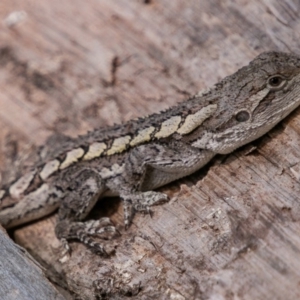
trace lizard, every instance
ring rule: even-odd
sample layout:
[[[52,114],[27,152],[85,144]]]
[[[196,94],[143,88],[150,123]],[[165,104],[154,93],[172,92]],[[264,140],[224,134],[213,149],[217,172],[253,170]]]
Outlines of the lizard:
[[[260,53],[255,59],[232,75],[226,77],[215,85],[164,111],[109,127],[97,129],[77,138],[62,141],[58,149],[43,156],[38,163],[11,182],[0,187],[0,223],[6,228],[12,228],[48,215],[58,209],[55,233],[67,252],[71,249],[67,241],[76,239],[101,255],[108,255],[107,251],[98,238],[113,238],[118,232],[108,217],[104,217],[98,220],[84,220],[100,197],[119,196],[123,201],[125,229],[129,226],[135,212],[150,212],[150,206],[169,200],[167,195],[154,190],[180,178],[190,175],[200,169],[218,154],[228,154],[240,147],[262,136],[300,105],[300,57],[292,53],[272,52]],[[6,205],[10,200],[16,200],[14,204]]]

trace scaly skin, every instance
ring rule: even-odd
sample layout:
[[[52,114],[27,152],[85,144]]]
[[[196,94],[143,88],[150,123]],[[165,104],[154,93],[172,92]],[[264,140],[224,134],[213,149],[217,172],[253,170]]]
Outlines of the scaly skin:
[[[163,112],[115,126],[97,130],[75,139],[66,139],[61,143],[58,151],[50,151],[46,157],[33,167],[31,172],[27,172],[7,186],[0,188],[0,199],[2,203],[0,214],[0,223],[7,229],[44,216],[59,208],[56,234],[68,250],[67,239],[77,239],[98,252],[106,254],[104,247],[95,241],[95,237],[112,238],[117,231],[107,218],[96,221],[82,222],[97,201],[99,197],[109,195],[119,195],[124,202],[125,225],[128,226],[135,211],[149,211],[149,206],[167,200],[167,195],[152,190],[189,174],[201,168],[217,154],[227,154],[265,134],[300,104],[300,57],[293,54],[270,52],[261,54],[248,65],[222,80],[211,88]],[[6,200],[11,198],[18,199],[17,204],[11,207],[5,207]]]

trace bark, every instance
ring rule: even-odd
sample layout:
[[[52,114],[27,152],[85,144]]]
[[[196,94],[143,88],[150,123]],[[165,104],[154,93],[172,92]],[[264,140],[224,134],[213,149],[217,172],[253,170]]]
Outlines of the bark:
[[[9,238],[1,228],[0,230],[0,250],[1,254],[0,259],[0,299],[5,300],[13,300],[11,299],[20,300],[38,300],[43,299],[48,300],[64,300],[66,298],[59,294],[57,290],[53,286],[47,279],[44,274],[42,269],[23,248],[16,246]]]
[[[300,7],[299,1],[283,0],[253,1],[193,0],[156,1],[96,0],[35,1],[30,0],[2,0],[0,7],[0,89],[0,152],[1,170],[7,170],[2,177],[10,177],[10,164],[19,153],[43,144],[50,134],[59,133],[75,136],[99,126],[110,125],[167,108],[234,72],[263,51],[274,50],[299,53]],[[189,177],[160,189],[172,198],[169,203],[153,208],[154,216],[136,215],[132,226],[126,232],[122,226],[122,205],[118,199],[105,199],[99,202],[91,217],[110,216],[119,227],[122,236],[113,242],[118,245],[115,255],[107,259],[95,255],[78,243],[72,243],[72,256],[65,264],[59,262],[59,244],[54,235],[55,215],[14,231],[15,240],[27,249],[47,270],[48,277],[81,299],[97,299],[112,279],[110,298],[116,299],[131,295],[133,299],[300,299],[299,279],[300,273],[300,239],[299,172],[300,120],[298,109],[262,139],[225,157],[218,157],[206,168]]]

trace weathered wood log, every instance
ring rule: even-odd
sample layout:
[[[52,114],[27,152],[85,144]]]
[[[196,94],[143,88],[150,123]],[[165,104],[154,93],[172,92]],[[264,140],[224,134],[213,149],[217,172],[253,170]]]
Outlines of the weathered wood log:
[[[1,26],[0,31],[0,160],[2,169],[29,145],[41,145],[50,134],[57,132],[75,136],[95,127],[108,125],[164,109],[210,85],[246,64],[262,51],[271,50],[299,52],[299,3],[291,0],[266,1],[176,0],[172,1],[78,0],[52,1],[2,0],[0,7]],[[122,204],[116,199],[103,199],[93,212],[91,218],[109,215],[118,226],[123,236],[113,241],[118,245],[115,256],[105,259],[93,254],[82,245],[72,242],[72,258],[62,265],[58,260],[59,244],[54,235],[55,215],[15,231],[15,240],[26,248],[48,271],[47,275],[82,299],[94,299],[111,287],[111,297],[116,299],[132,294],[135,299],[299,299],[300,209],[299,203],[300,120],[299,109],[262,139],[228,156],[216,158],[208,167],[194,175],[162,188],[172,199],[168,204],[155,207],[153,217],[137,215],[132,226],[125,232],[122,226]]]
[[[0,300],[13,300],[11,299],[19,300],[37,300],[44,299],[55,300],[53,299],[61,300],[65,299],[53,286],[47,279],[44,274],[42,269],[40,267],[25,250],[13,243],[10,238],[6,235],[2,229],[0,229]]]

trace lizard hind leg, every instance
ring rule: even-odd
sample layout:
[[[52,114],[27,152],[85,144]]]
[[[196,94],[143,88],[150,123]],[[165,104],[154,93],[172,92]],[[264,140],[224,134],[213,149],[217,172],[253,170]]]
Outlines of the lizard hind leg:
[[[89,169],[84,169],[69,176],[68,175],[64,176],[62,187],[65,192],[65,196],[62,200],[59,210],[57,223],[55,229],[56,235],[63,245],[65,249],[64,255],[70,250],[68,243],[69,240],[78,240],[97,253],[103,255],[109,255],[114,249],[107,250],[98,239],[112,239],[118,232],[111,222],[110,219],[105,217],[98,220],[93,220],[83,221],[106,188],[100,176],[96,171]]]

